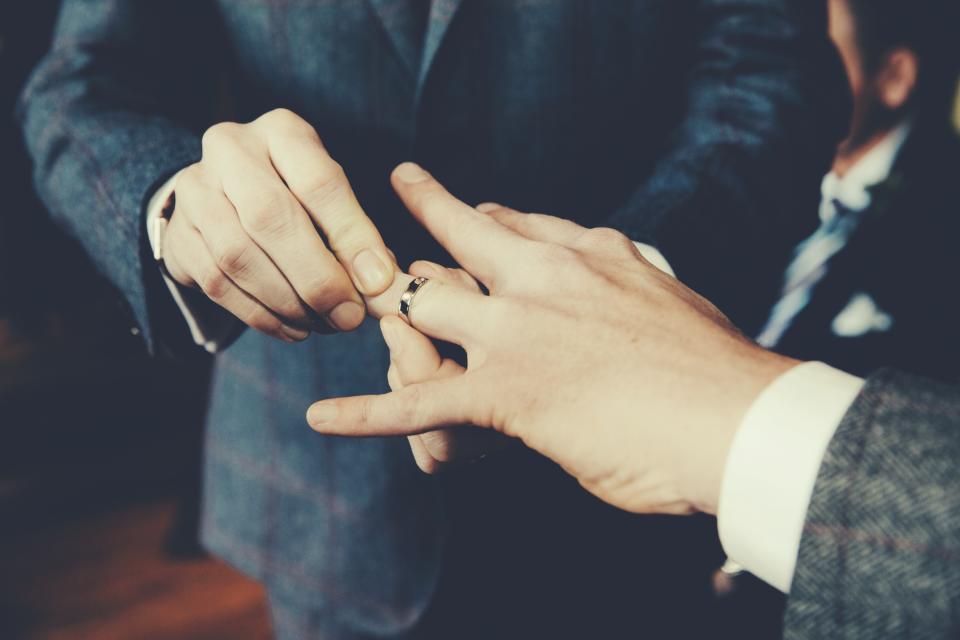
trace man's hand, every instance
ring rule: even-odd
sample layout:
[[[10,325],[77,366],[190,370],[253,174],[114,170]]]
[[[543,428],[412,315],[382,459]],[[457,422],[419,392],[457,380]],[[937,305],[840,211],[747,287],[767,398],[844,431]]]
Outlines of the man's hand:
[[[401,165],[394,174],[394,186],[409,209],[464,268],[488,288],[490,296],[432,279],[419,291],[410,312],[412,325],[427,336],[461,345],[469,355],[466,372],[438,365],[432,378],[388,394],[322,401],[309,408],[308,421],[319,432],[346,435],[416,435],[459,423],[487,427],[516,438],[559,463],[593,493],[610,503],[635,512],[689,513],[695,510],[715,512],[723,469],[731,439],[747,408],[767,385],[796,362],[762,350],[739,333],[713,305],[645,261],[627,237],[608,229],[587,230],[569,221],[503,209],[485,214],[459,202],[416,165]]]
[[[285,110],[274,110],[248,124],[222,123],[210,128],[203,137],[203,159],[180,173],[175,185],[175,208],[164,238],[164,262],[172,277],[183,285],[200,287],[207,296],[253,328],[288,341],[304,339],[318,324],[345,331],[355,329],[366,315],[362,295],[373,296],[382,293],[394,281],[395,265],[378,231],[361,208],[340,165],[329,156],[315,130],[297,115]]]
[[[381,319],[381,331],[390,350],[390,365],[387,377],[391,390],[398,391],[409,385],[436,379],[462,375],[464,367],[453,360],[443,358],[429,338],[408,325],[395,315],[387,314]],[[457,425],[408,436],[408,440],[417,466],[424,472],[430,474],[440,473],[453,465],[472,462],[509,445],[509,439],[493,432]],[[414,277],[427,277],[432,281],[462,288],[479,294],[481,290],[475,279],[461,269],[451,269],[426,261],[417,261],[410,266],[410,275]]]

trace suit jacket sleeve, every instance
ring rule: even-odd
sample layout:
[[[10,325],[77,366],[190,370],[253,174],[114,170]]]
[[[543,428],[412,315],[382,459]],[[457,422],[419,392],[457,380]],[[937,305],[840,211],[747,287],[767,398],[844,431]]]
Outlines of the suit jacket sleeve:
[[[960,389],[886,370],[871,378],[841,423],[825,454],[809,507],[787,611],[785,634],[786,638],[892,637],[927,638],[956,637],[960,631],[960,473],[956,470],[960,454]]]
[[[773,298],[792,247],[816,221],[819,185],[848,122],[849,97],[841,64],[826,34],[826,4],[800,0],[700,0],[698,23],[690,26],[695,32],[694,58],[690,63],[686,112],[652,176],[614,216],[610,224],[635,239],[658,246],[681,279],[717,303],[741,325],[752,330]]]
[[[188,344],[186,330],[171,301],[159,295],[163,290],[157,267],[150,258],[146,239],[144,213],[147,198],[168,176],[200,158],[200,124],[204,118],[204,107],[214,104],[209,87],[214,84],[206,70],[211,51],[219,50],[205,0],[64,0],[50,51],[34,72],[23,93],[18,112],[33,161],[37,190],[56,221],[81,243],[97,267],[125,297],[148,345],[155,346],[158,337]],[[197,55],[201,43],[206,54]]]

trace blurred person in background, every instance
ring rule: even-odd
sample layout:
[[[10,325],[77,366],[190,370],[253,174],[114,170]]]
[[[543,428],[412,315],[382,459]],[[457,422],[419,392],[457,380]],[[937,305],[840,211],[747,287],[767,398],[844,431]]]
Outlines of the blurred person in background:
[[[613,637],[641,632],[689,637],[710,622],[704,614],[714,554],[709,524],[637,519],[595,502],[549,464],[517,450],[437,481],[418,474],[405,442],[389,438],[353,442],[304,432],[303,407],[320,398],[383,391],[388,357],[375,323],[364,322],[364,304],[390,285],[399,265],[415,258],[444,259],[443,251],[403,213],[388,184],[388,173],[401,159],[418,158],[467,199],[494,199],[569,216],[584,224],[613,226],[659,249],[681,278],[710,296],[745,326],[758,325],[789,250],[803,231],[802,212],[816,206],[812,191],[842,133],[846,105],[840,65],[826,38],[826,8],[803,0],[722,0],[517,3],[464,0],[386,0],[254,3],[178,1],[65,0],[51,50],[23,93],[20,112],[40,193],[57,221],[73,234],[129,303],[136,328],[152,351],[185,356],[217,353],[205,453],[204,542],[211,550],[266,585],[278,637]]]
[[[784,276],[781,295],[756,339],[763,346],[803,360],[817,359],[862,377],[884,366],[943,379],[957,380],[960,349],[955,330],[960,324],[960,303],[952,292],[960,265],[955,239],[960,237],[960,144],[951,120],[960,66],[956,29],[960,21],[960,5],[953,0],[829,0],[829,29],[846,67],[855,105],[849,132],[837,150],[832,169],[822,179],[818,229],[797,246]],[[778,617],[756,616],[756,610],[781,610],[785,602],[777,592],[730,563],[724,568],[730,575],[717,574],[720,588],[728,593],[731,628],[753,627],[757,635],[771,637],[779,625]]]
[[[960,67],[960,50],[956,32],[960,19],[960,5],[954,0],[829,0],[830,33],[845,63],[855,103],[850,132],[838,149],[831,171],[822,180],[818,230],[798,246],[785,275],[781,297],[757,339],[761,345],[798,358],[819,358],[860,376],[883,365],[941,378],[957,378],[960,342],[954,339],[960,320],[960,301],[951,294],[960,265],[955,239],[960,236],[960,142],[951,121]]]

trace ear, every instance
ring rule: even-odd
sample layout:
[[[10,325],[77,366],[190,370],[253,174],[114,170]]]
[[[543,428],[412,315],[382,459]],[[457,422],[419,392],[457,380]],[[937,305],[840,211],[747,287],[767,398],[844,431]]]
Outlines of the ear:
[[[919,61],[916,53],[909,49],[899,46],[888,53],[876,77],[877,89],[877,96],[883,105],[892,111],[898,110],[905,106],[914,92],[917,82],[919,71]]]

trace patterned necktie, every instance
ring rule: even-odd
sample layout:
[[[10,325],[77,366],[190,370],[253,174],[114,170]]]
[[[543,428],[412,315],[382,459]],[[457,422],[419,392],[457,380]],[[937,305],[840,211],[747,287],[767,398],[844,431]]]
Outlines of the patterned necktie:
[[[814,290],[827,274],[831,259],[844,248],[861,220],[863,209],[855,210],[845,206],[838,199],[832,199],[832,215],[825,216],[817,230],[797,247],[792,261],[787,269],[780,299],[774,307],[765,326],[757,337],[757,343],[766,348],[776,347],[795,319],[809,303]]]

